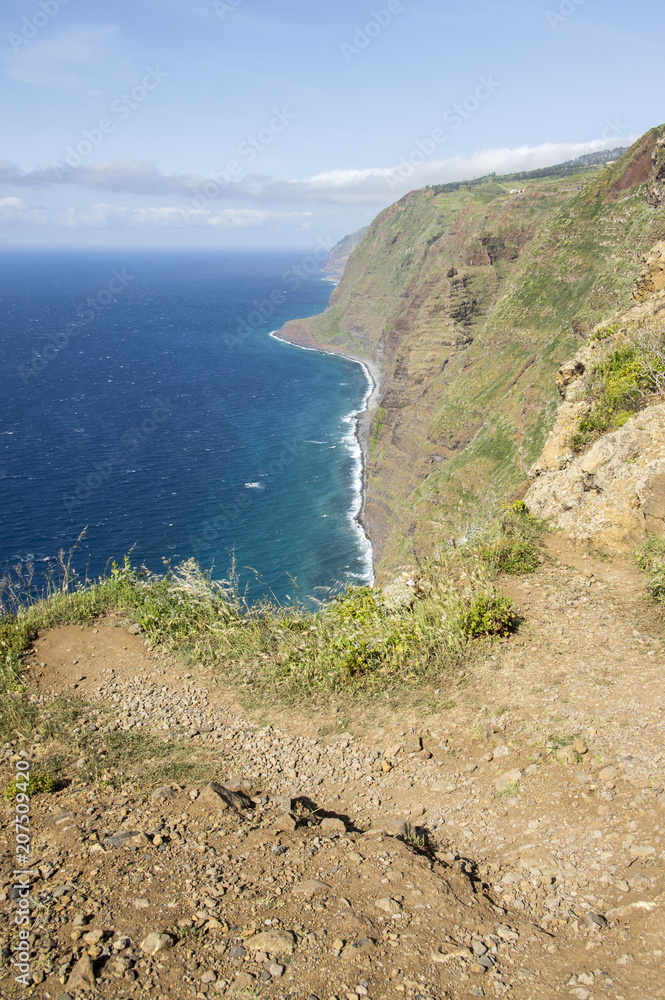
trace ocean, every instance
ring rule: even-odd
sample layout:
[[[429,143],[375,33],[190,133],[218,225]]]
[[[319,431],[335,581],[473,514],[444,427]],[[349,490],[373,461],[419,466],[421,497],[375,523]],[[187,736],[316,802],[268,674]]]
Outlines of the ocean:
[[[344,358],[300,349],[270,337],[287,320],[319,313],[326,307],[332,287],[307,251],[158,251],[4,250],[0,255],[0,498],[0,574],[32,561],[41,581],[61,549],[68,552],[85,529],[71,562],[80,578],[98,576],[126,555],[157,573],[192,556],[221,580],[235,561],[242,588],[251,602],[272,594],[278,601],[325,596],[331,586],[371,581],[371,548],[355,518],[360,504],[360,459],[353,416],[368,396],[368,377],[362,366]]]

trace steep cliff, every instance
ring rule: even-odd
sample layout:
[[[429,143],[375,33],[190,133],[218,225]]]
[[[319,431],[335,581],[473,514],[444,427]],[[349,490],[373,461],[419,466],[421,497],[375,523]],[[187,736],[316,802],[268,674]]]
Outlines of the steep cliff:
[[[342,280],[323,315],[285,325],[281,335],[296,343],[355,353],[375,360],[383,370],[381,403],[372,415],[365,515],[379,571],[408,565],[449,545],[451,538],[469,533],[507,496],[526,486],[528,470],[539,455],[556,414],[556,370],[573,356],[590,330],[629,302],[644,253],[665,235],[665,208],[662,203],[662,143],[665,126],[650,131],[616,162],[606,167],[585,167],[564,176],[510,177],[412,192],[379,215],[349,259]]]
[[[351,254],[361,242],[369,227],[366,226],[347,236],[337,243],[330,252],[324,265],[324,270],[333,278],[340,280],[344,272],[346,265]]]
[[[665,536],[665,243],[660,243],[643,258],[643,269],[636,284],[633,305],[617,314],[609,325],[601,326],[574,358],[560,369],[558,387],[562,400],[545,448],[531,471],[533,482],[524,498],[531,511],[543,517],[577,543],[586,542],[610,555],[625,554],[643,543],[648,533]]]

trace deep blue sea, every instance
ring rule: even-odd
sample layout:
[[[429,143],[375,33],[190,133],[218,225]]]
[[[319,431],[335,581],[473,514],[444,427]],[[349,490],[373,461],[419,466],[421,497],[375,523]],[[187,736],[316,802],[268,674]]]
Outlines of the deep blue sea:
[[[288,319],[316,314],[326,307],[332,286],[312,264],[305,251],[4,251],[0,255],[0,573],[32,560],[41,575],[61,549],[69,550],[87,527],[72,563],[80,575],[96,576],[131,551],[132,562],[162,573],[165,559],[174,564],[193,556],[217,578],[225,578],[233,557],[250,600],[271,592],[279,599],[325,594],[320,588],[371,578],[370,546],[352,516],[359,503],[358,453],[351,414],[362,406],[369,382],[362,366],[348,360],[292,347],[269,336]]]

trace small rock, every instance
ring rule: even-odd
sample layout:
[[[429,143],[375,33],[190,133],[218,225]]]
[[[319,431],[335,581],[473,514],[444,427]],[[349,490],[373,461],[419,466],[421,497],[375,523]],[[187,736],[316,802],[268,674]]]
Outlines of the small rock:
[[[643,900],[635,902],[611,909],[607,911],[607,917],[611,920],[623,919],[641,911],[648,913],[659,908],[657,903]]]
[[[356,941],[348,943],[341,951],[341,959],[344,961],[355,961],[361,957],[366,956],[375,950],[376,946],[375,942],[372,938],[366,937],[362,937]],[[341,946],[342,942],[338,940],[334,944],[333,949],[333,953],[340,950],[335,946]]]
[[[135,838],[139,838],[141,835],[140,831],[128,831],[124,832],[120,832],[111,836],[106,838],[104,842],[107,846],[112,847],[121,846],[125,844],[133,842]]]
[[[67,981],[66,985],[67,991],[73,992],[77,990],[92,990],[95,986],[95,977],[92,962],[88,954],[84,953],[74,967]]]
[[[296,946],[296,938],[291,932],[273,929],[252,936],[243,940],[252,951],[260,951],[265,952],[269,955],[274,954],[292,954]]]
[[[422,739],[419,737],[412,737],[407,740],[405,744],[405,751],[408,753],[421,751],[422,747]]]
[[[326,833],[346,833],[346,828],[345,823],[341,819],[334,817],[327,817],[321,821],[320,828],[321,832]]]
[[[457,959],[464,960],[470,960],[471,954],[468,948],[463,947],[440,946],[431,950],[431,958],[434,963],[439,964],[446,964]]]
[[[163,785],[153,791],[150,797],[154,804],[166,801],[174,797],[174,790],[168,785]]]
[[[149,899],[144,898],[141,898],[133,900],[133,905],[135,909],[139,910],[144,909],[148,909],[150,905]]]
[[[509,926],[504,924],[502,924],[497,927],[497,934],[503,941],[512,942],[519,940],[519,933]]]
[[[391,915],[395,915],[401,913],[403,909],[399,902],[389,897],[385,897],[377,900],[375,903],[376,908]]]
[[[93,930],[83,935],[83,939],[86,944],[92,947],[96,946],[104,937],[104,932],[101,930]]]
[[[603,781],[608,782],[614,781],[618,777],[619,773],[616,767],[610,766],[606,766],[601,770],[599,774],[599,778]]]
[[[153,956],[172,947],[174,943],[173,939],[170,935],[156,932],[152,932],[141,942],[140,947],[147,954]]]
[[[520,780],[522,776],[522,772],[517,769],[512,769],[504,773],[494,782],[497,793],[502,793],[510,785]]]
[[[289,811],[279,816],[273,827],[276,832],[293,832],[297,826],[297,820]]]
[[[394,817],[388,817],[388,818],[377,820],[376,824],[372,829],[373,833],[382,832],[390,836],[398,838],[406,838],[409,834],[410,830],[408,824],[404,821]]]
[[[431,786],[431,791],[437,793],[450,794],[456,791],[458,785],[454,782],[448,781],[436,781]]]
[[[244,958],[247,954],[246,950],[243,946],[239,945],[233,945],[230,950],[230,958]]]
[[[272,978],[281,978],[283,975],[285,970],[285,966],[275,963],[269,965],[267,970]]]
[[[216,983],[216,977],[215,972],[209,971],[204,973],[201,977],[201,983],[206,984]]]
[[[215,782],[211,782],[202,789],[198,798],[197,806],[213,813],[231,808],[239,812],[252,809],[253,805],[250,799],[240,791],[233,791]]]
[[[630,848],[631,853],[636,855],[639,858],[652,858],[657,853],[656,848],[652,845],[632,845]]]
[[[564,746],[557,749],[555,755],[558,761],[566,766],[573,766],[577,761],[577,756],[573,746]]]
[[[511,751],[509,747],[504,745],[500,745],[495,748],[492,754],[492,758],[495,760],[509,755]]]
[[[330,886],[322,881],[317,879],[308,879],[294,889],[294,893],[311,894],[320,891],[329,890]]]
[[[239,989],[249,989],[255,984],[255,977],[250,973],[241,971],[236,973],[235,978],[235,986]]]
[[[139,623],[135,623],[130,625],[127,630],[129,634],[136,635],[141,634],[141,627]]]
[[[604,928],[608,926],[608,923],[605,917],[601,914],[589,911],[584,914],[584,920],[590,928]]]
[[[585,755],[588,751],[588,747],[586,743],[583,739],[576,739],[573,744],[573,748],[577,753],[581,755]]]

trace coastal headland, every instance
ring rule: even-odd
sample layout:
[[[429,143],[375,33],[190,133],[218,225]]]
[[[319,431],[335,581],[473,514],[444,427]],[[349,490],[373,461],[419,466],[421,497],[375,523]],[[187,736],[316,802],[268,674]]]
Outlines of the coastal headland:
[[[484,524],[506,498],[527,488],[528,471],[540,455],[553,423],[557,402],[556,378],[559,367],[569,361],[595,328],[630,303],[642,258],[665,234],[662,149],[665,125],[650,130],[615,162],[571,163],[526,174],[435,186],[412,192],[378,215],[352,253],[324,314],[286,324],[278,335],[302,346],[323,348],[373,361],[382,371],[380,404],[369,419],[365,519],[373,545],[379,581],[388,579],[396,568],[409,569],[425,558],[436,557]]]

